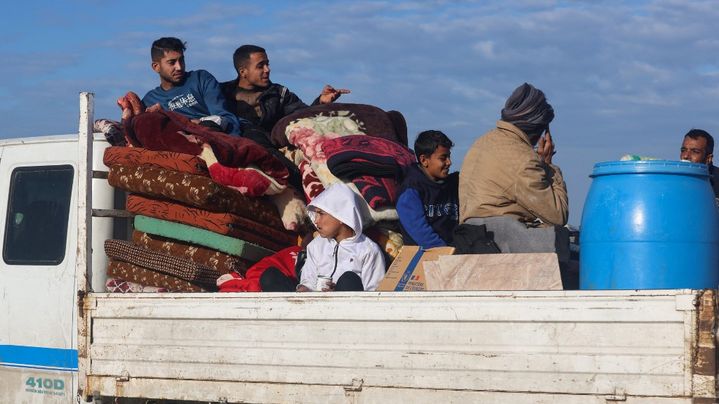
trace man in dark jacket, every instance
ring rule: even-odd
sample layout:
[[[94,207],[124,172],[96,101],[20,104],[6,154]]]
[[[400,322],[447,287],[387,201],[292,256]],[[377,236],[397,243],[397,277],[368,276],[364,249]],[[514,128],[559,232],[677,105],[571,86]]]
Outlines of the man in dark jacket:
[[[232,112],[252,123],[254,128],[266,133],[267,140],[259,139],[254,139],[258,135],[248,135],[255,140],[267,145],[272,128],[281,118],[307,106],[301,99],[286,87],[270,81],[270,66],[266,50],[256,45],[244,45],[236,49],[233,55],[233,62],[238,75],[236,79],[221,84],[221,90],[227,100]],[[326,84],[318,98],[314,100],[312,105],[332,103],[342,95],[351,92],[345,89],[336,89]]]
[[[270,135],[273,127],[281,118],[307,106],[298,96],[291,92],[288,88],[270,81],[270,69],[268,57],[265,49],[254,45],[243,45],[236,49],[233,55],[233,63],[238,75],[236,79],[220,84],[221,91],[227,101],[230,111],[240,118],[246,121],[242,129],[242,135],[262,145],[289,169],[289,183],[302,193],[302,184],[301,175],[297,167],[278,150],[276,145],[272,143]],[[312,105],[332,103],[342,95],[351,92],[345,89],[335,89],[327,84]]]

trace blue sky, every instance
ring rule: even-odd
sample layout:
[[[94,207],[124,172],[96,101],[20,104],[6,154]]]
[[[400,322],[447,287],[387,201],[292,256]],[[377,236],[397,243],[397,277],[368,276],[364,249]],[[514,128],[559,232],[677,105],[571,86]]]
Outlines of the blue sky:
[[[411,141],[420,130],[441,129],[455,141],[454,164],[459,171],[466,150],[477,137],[493,127],[505,100],[515,87],[526,81],[544,90],[557,113],[551,129],[557,145],[556,163],[562,167],[570,194],[570,223],[578,225],[592,167],[595,162],[617,159],[627,152],[676,160],[683,133],[694,126],[719,135],[719,60],[719,37],[716,33],[719,10],[714,1],[532,1],[425,2],[407,1],[266,2],[222,1],[197,2],[181,1],[86,1],[6,3],[0,25],[0,138],[77,132],[77,94],[82,90],[96,93],[96,117],[120,118],[115,99],[131,89],[141,95],[158,84],[157,75],[150,70],[149,45],[160,36],[177,36],[188,42],[187,69],[207,69],[221,82],[235,77],[230,55],[238,45],[252,42],[269,50],[273,81],[286,85],[309,103],[326,83],[353,90],[341,101],[371,104],[403,112],[408,122]]]

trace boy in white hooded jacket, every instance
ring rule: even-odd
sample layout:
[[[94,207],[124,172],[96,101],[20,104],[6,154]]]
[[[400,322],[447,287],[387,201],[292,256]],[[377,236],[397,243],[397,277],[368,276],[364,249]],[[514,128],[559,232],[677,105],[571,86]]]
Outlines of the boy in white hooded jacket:
[[[385,274],[384,255],[378,245],[362,233],[363,224],[356,194],[346,184],[338,183],[328,188],[314,199],[308,206],[309,214],[321,237],[313,239],[307,246],[307,258],[301,270],[300,282],[296,289],[301,292],[308,291],[316,291],[318,276],[331,278],[331,283],[323,291],[374,291]]]

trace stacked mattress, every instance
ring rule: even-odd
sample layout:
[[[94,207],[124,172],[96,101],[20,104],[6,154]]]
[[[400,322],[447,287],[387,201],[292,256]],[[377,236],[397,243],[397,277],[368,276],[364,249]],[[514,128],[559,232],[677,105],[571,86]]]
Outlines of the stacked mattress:
[[[105,150],[104,161],[110,169],[108,179],[109,185],[129,192],[125,209],[134,214],[134,230],[131,241],[109,240],[105,242],[105,251],[109,259],[107,288],[111,292],[137,292],[150,291],[195,292],[216,290],[216,279],[222,275],[233,272],[242,274],[254,263],[280,250],[297,243],[297,234],[285,230],[277,208],[264,197],[247,196],[234,189],[217,183],[211,178],[204,161],[196,156],[170,151],[154,151],[138,147],[110,147]]]

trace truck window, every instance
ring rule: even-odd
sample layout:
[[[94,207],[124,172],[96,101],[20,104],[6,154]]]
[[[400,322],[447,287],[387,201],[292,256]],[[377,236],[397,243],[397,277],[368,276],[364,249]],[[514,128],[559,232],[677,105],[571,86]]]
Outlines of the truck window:
[[[13,265],[58,265],[64,260],[65,254],[70,203],[74,170],[70,165],[15,168],[12,172],[8,202],[3,253],[4,262]]]

